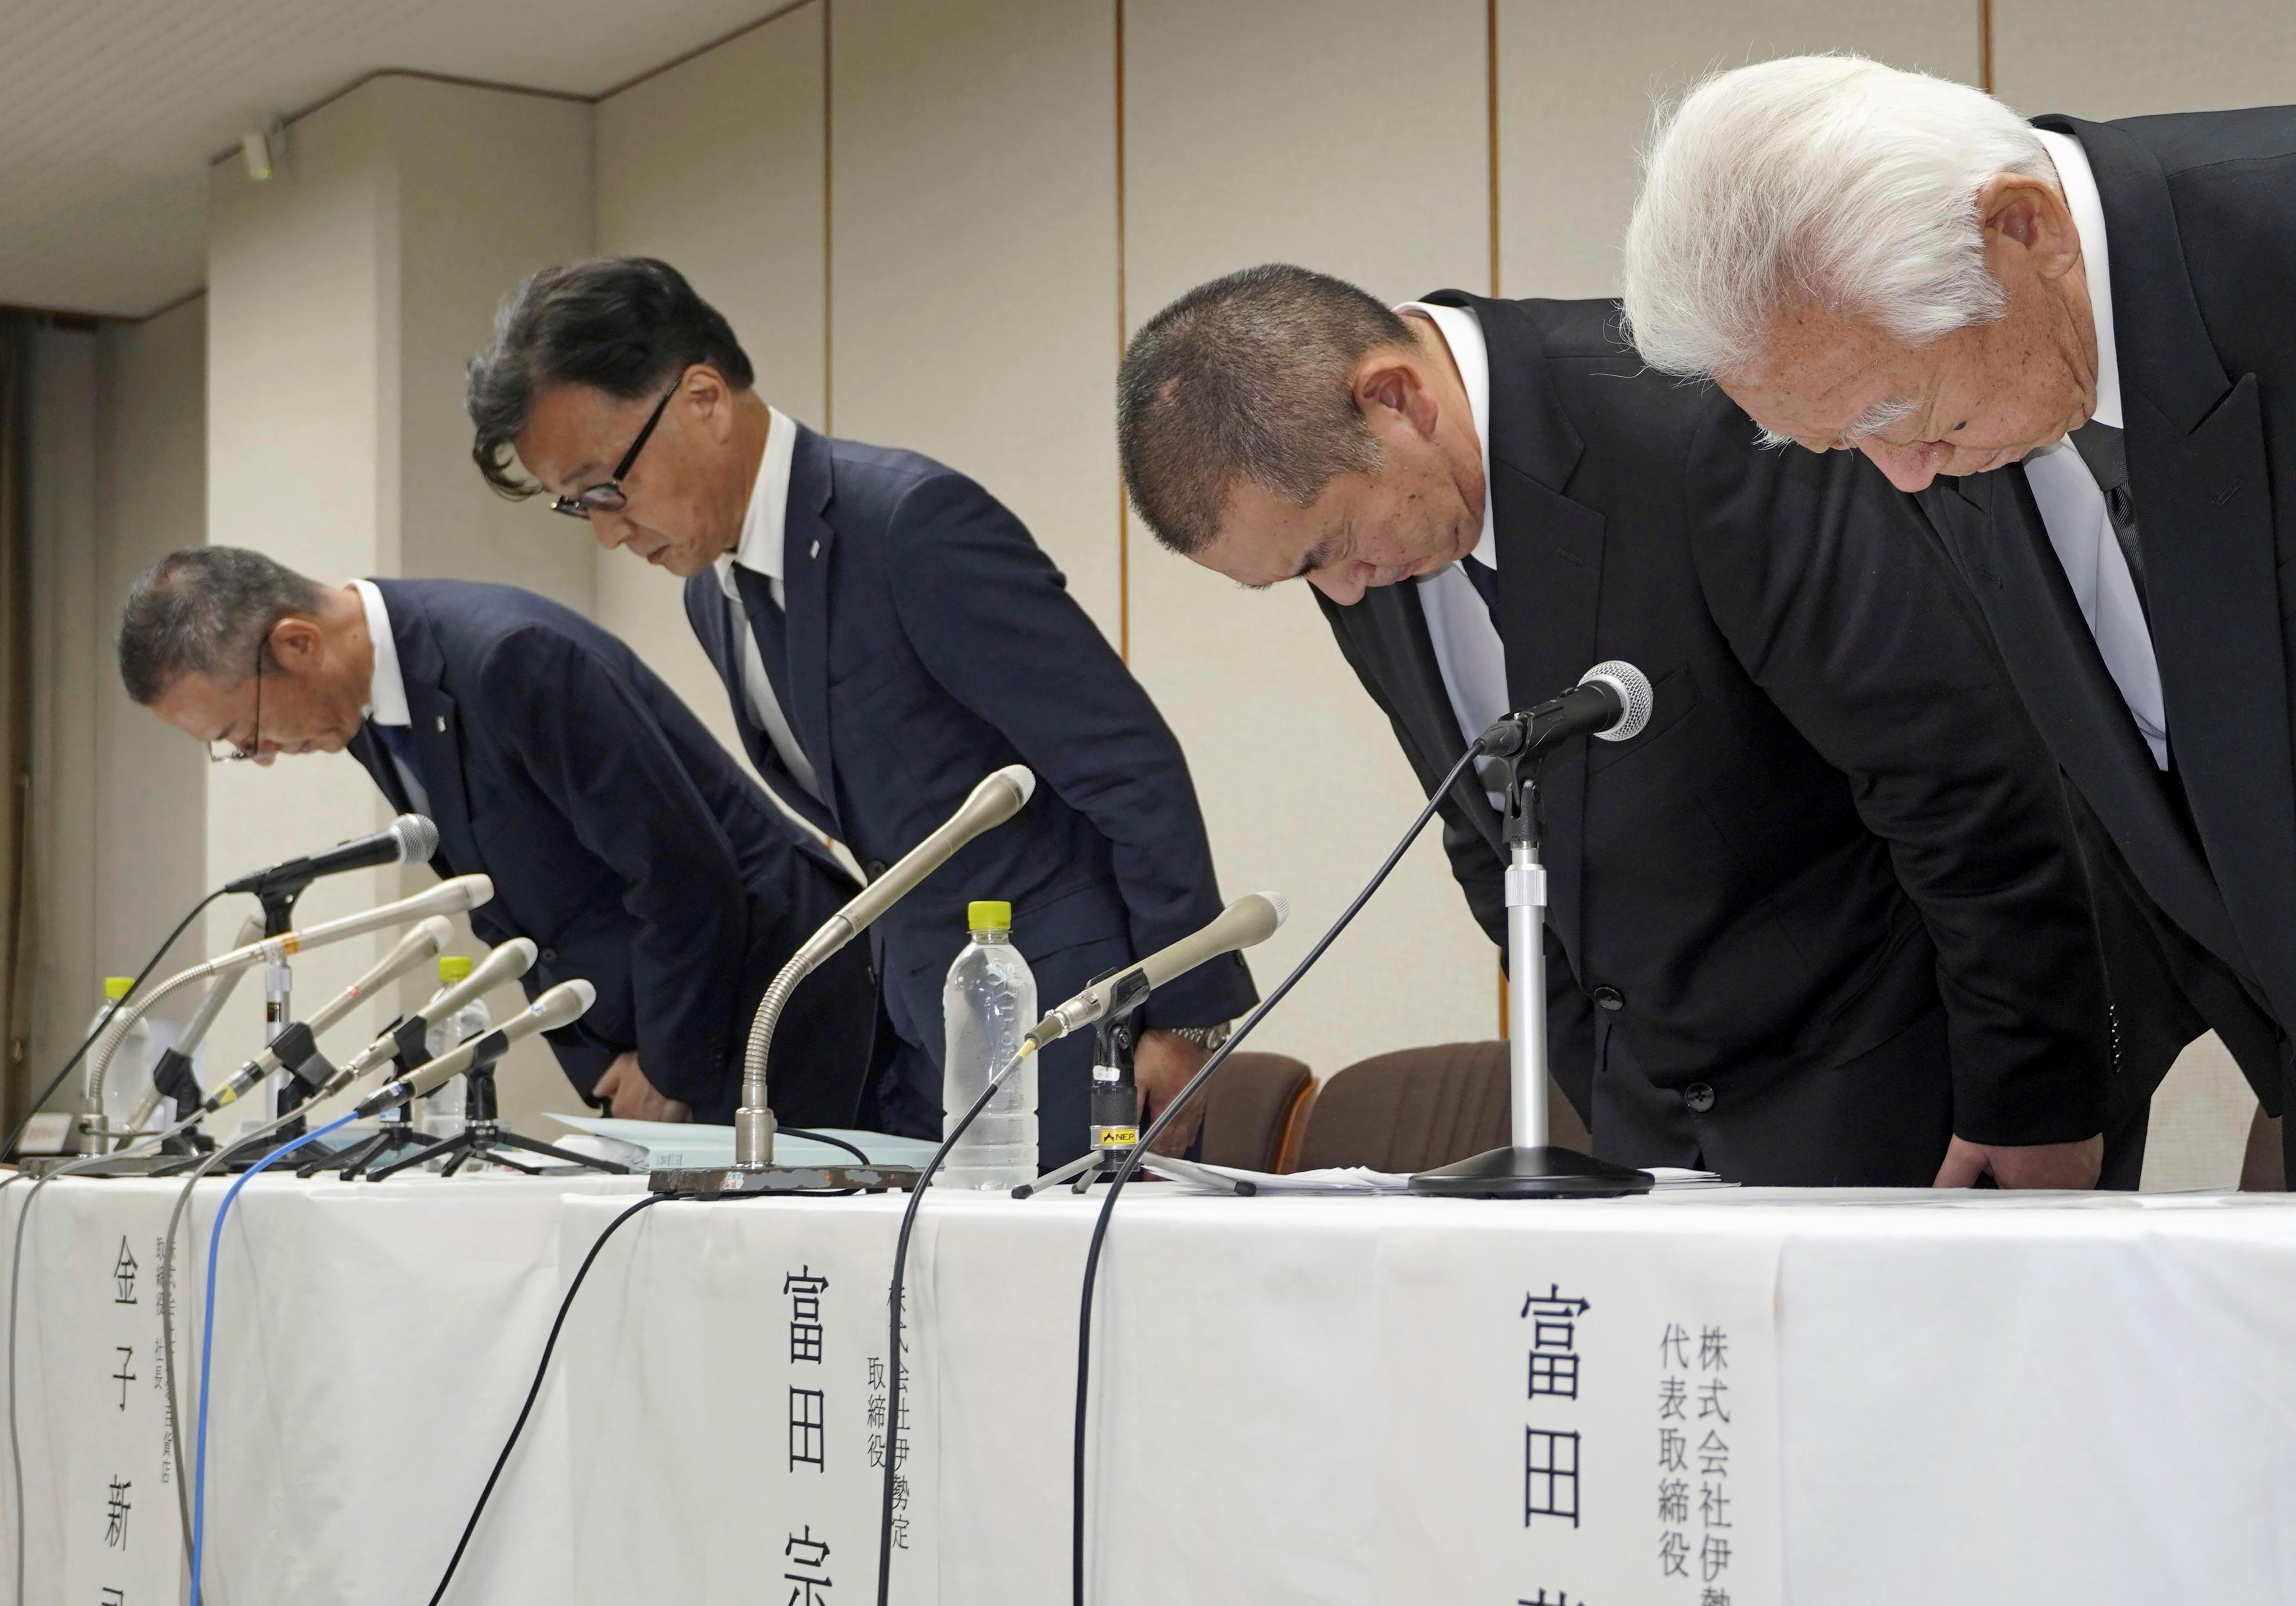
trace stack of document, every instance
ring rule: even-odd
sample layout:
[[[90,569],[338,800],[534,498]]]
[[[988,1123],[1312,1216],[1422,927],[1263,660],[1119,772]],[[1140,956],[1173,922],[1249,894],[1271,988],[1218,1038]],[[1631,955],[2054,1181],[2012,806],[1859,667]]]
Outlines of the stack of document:
[[[1262,1194],[1398,1194],[1407,1192],[1411,1174],[1381,1172],[1360,1167],[1332,1168],[1285,1174],[1273,1174],[1210,1164],[1204,1169],[1251,1184]],[[1647,1168],[1654,1181],[1653,1192],[1727,1186],[1715,1173],[1671,1168]],[[1204,1185],[1182,1183],[1180,1186],[1209,1191]],[[1155,1168],[1152,1158],[1146,1163],[1149,1170]]]

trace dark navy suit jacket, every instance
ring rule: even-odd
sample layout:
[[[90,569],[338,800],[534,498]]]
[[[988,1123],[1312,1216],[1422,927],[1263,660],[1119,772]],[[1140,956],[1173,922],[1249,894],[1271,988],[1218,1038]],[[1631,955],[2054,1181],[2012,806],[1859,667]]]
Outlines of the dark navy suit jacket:
[[[967,900],[1005,899],[1014,906],[1015,942],[1031,964],[1044,1006],[1058,1002],[1101,971],[1169,944],[1214,917],[1221,907],[1204,829],[1182,751],[1150,700],[1066,589],[1064,580],[1015,516],[967,477],[917,455],[833,439],[800,428],[793,455],[784,540],[785,623],[758,632],[769,673],[826,800],[818,802],[797,784],[748,709],[736,650],[743,623],[710,570],[687,581],[687,615],[728,689],[751,759],[781,796],[847,845],[874,874],[942,823],[985,774],[1017,760],[1038,775],[1035,797],[1017,818],[978,839],[880,922],[886,1013],[906,1051],[886,1083],[880,1118],[914,1130],[939,1131],[944,974],[964,939]],[[1255,997],[1243,962],[1232,955],[1168,984],[1145,1007],[1150,1026],[1213,1025],[1245,1012]],[[1056,1045],[1040,1071],[1040,1152],[1049,1160],[1079,1154],[1084,1147],[1087,1043]],[[773,606],[764,578],[735,569],[751,617]]]
[[[523,934],[541,950],[524,983],[529,996],[573,977],[592,981],[598,999],[580,1021],[550,1036],[562,1069],[584,1095],[616,1054],[635,1049],[649,1081],[708,1121],[731,1118],[750,1014],[771,974],[843,898],[838,878],[799,851],[775,807],[674,693],[618,638],[559,604],[518,588],[455,581],[379,579],[411,713],[415,765],[440,841],[432,866],[442,876],[483,872],[493,879],[495,897],[472,914],[473,930],[490,945]],[[775,1110],[792,1123],[851,1121],[867,1063],[871,981],[862,955],[808,982],[787,1029],[821,1045],[775,1078]],[[349,748],[398,809],[415,807],[367,722]]]

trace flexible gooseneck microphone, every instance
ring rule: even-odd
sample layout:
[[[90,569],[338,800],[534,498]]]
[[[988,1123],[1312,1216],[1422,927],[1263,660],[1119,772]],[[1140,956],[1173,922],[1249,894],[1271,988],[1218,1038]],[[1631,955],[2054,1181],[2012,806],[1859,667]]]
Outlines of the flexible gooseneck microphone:
[[[537,996],[529,1006],[492,1031],[474,1037],[447,1053],[384,1085],[356,1105],[353,1118],[365,1118],[433,1093],[457,1075],[464,1073],[480,1057],[497,1058],[510,1044],[526,1037],[570,1025],[586,1012],[597,996],[593,983],[578,978],[554,986]]]
[[[193,1054],[236,987],[244,972],[236,971],[209,979],[206,991],[168,1053],[181,1061],[183,1077],[190,1077]],[[141,1133],[170,1090],[160,1084],[170,1079],[156,1071],[153,1082],[144,1092],[126,1126],[130,1134]],[[260,939],[265,923],[257,916],[249,916],[244,920],[235,942],[241,946]],[[196,1093],[196,1081],[189,1082],[189,1091]]]
[[[1150,992],[1218,956],[1254,946],[1272,937],[1288,917],[1288,903],[1279,893],[1251,893],[1237,899],[1204,927],[1110,978],[1089,986],[1045,1015],[1023,1040],[1021,1054],[1037,1052],[1060,1038],[1103,1019],[1119,993],[1134,990],[1142,980]]]
[[[253,872],[226,884],[224,892],[264,895],[298,889],[323,876],[364,868],[426,864],[437,850],[439,835],[434,823],[422,815],[401,815],[382,831]]]
[[[154,1007],[176,993],[214,978],[284,960],[297,953],[431,916],[461,913],[487,903],[494,897],[492,881],[482,873],[454,877],[415,895],[300,930],[291,930],[244,945],[176,974],[142,996],[130,1007],[115,1012],[92,1054],[86,1090],[90,1110],[101,1110],[103,1079],[111,1060],[135,1024]]]
[[[1630,739],[1645,728],[1655,702],[1650,680],[1635,666],[1622,660],[1608,660],[1587,670],[1575,688],[1551,701],[1503,717],[1477,738],[1477,755],[1496,758],[1536,757],[1570,739],[1584,735],[1617,742]]]
[[[1013,817],[1032,796],[1036,777],[1024,765],[1004,766],[980,782],[954,815],[835,914],[788,961],[760,998],[745,1049],[742,1104],[735,1116],[735,1169],[760,1170],[771,1163],[775,1125],[768,1102],[767,1069],[772,1039],[779,1017],[798,984],[975,838]]]

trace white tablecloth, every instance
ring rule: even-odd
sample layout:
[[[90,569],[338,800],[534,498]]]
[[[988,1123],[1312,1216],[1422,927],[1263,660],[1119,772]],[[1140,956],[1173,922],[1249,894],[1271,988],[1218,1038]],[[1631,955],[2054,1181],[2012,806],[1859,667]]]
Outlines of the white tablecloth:
[[[1122,1202],[1106,1259],[1096,1359],[1093,1598],[1097,1602],[1515,1602],[1556,1582],[1524,1548],[1523,1465],[1525,1291],[1594,1290],[1580,1336],[1587,1367],[1645,1409],[1652,1312],[1731,1323],[1741,1375],[1734,1606],[2296,1601],[2296,1206],[2233,1199],[1714,1193],[1591,1205],[1176,1198],[1143,1188]],[[898,1200],[665,1203],[636,1217],[603,1253],[562,1340],[553,1384],[473,1547],[452,1600],[866,1602],[874,1589],[877,1484],[867,1412],[882,1386],[884,1287]],[[515,1411],[563,1282],[629,1186],[482,1179],[343,1187],[262,1178],[243,1195],[226,1234],[210,1470],[211,1597],[219,1603],[423,1601]],[[909,1490],[895,1601],[1064,1603],[1077,1282],[1091,1210],[1067,1197],[1021,1203],[935,1197],[926,1206],[913,1275]],[[171,1189],[106,1182],[46,1189],[32,1221],[19,1357],[33,1601],[151,1601],[174,1553],[145,1306],[118,1306],[120,1241],[148,1268]],[[1655,1512],[1604,1513],[1634,1528],[1615,1565],[1647,1588],[1569,1589],[1571,1603],[1700,1602],[1703,1586],[1660,1575]],[[112,1480],[129,1483],[124,1545],[107,1545]],[[0,1229],[12,1233],[26,1187],[0,1192]],[[217,1187],[193,1215],[202,1261]],[[1614,1459],[1645,1456],[1639,1420]]]

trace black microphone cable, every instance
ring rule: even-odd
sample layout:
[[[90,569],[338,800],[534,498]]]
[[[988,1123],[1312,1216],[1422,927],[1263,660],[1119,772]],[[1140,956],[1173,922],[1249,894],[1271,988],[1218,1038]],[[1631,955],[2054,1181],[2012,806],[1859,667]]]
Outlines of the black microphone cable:
[[[616,1216],[593,1242],[562,1298],[521,1407],[495,1462],[428,1605],[438,1606],[443,1601],[494,1491],[521,1438],[543,1386],[555,1347],[579,1291],[604,1243],[628,1220],[650,1207],[678,1196],[650,1193]],[[810,1130],[783,1127],[781,1134],[821,1143],[844,1151],[865,1165],[873,1163],[863,1151],[847,1141]],[[857,1191],[849,1188],[788,1193],[741,1195],[736,1198],[843,1197]]]
[[[1362,889],[1293,969],[1248,1016],[1144,1130],[1110,1183],[1090,1241],[1082,1281],[1072,1454],[1072,1606],[1086,1606],[1086,1432],[1088,1419],[1092,1319],[1098,1267],[1112,1210],[1121,1191],[1144,1163],[1153,1165],[1149,1147],[1229,1056],[1317,961],[1376,892],[1434,815],[1453,784],[1483,750],[1483,738],[1472,742],[1431,795],[1426,806]],[[880,1606],[885,1600],[881,1582]]]

